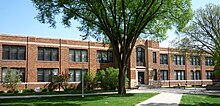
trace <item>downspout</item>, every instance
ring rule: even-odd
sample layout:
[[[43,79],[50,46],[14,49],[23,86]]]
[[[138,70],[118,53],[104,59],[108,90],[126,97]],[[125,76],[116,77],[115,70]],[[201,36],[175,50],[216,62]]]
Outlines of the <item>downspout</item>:
[[[28,50],[29,46],[28,41],[29,43],[28,39],[28,35],[27,37],[26,41],[27,39],[26,50],[27,51],[26,54],[27,52],[26,57],[26,74],[25,79],[26,77],[25,82],[25,89],[29,88],[27,86],[28,80],[28,76],[29,64],[28,65],[29,61],[29,57],[28,52],[29,54]]]

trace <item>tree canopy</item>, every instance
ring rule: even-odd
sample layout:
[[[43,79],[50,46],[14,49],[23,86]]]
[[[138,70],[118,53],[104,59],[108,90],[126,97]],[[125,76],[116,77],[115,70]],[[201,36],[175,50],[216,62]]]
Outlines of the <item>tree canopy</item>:
[[[181,34],[183,35],[183,38],[179,41],[177,42],[177,46],[187,49],[194,49],[202,51],[204,54],[204,52],[211,55],[216,62],[215,66],[217,66],[214,68],[220,70],[220,27],[220,6],[218,5],[212,4],[208,4],[203,8],[201,8],[195,11],[194,13],[195,15],[192,21],[186,26]]]
[[[85,33],[84,38],[90,36],[98,40],[105,39],[109,40],[112,46],[114,54],[118,64],[119,72],[119,87],[118,89],[120,94],[125,93],[125,73],[128,67],[130,55],[133,48],[137,39],[140,35],[157,40],[163,40],[168,29],[171,29],[173,26],[180,30],[185,26],[192,17],[191,0],[32,0],[36,8],[39,12],[36,18],[42,23],[49,23],[53,27],[55,27],[56,21],[56,16],[62,15],[62,22],[65,26],[70,27],[71,25],[71,20],[78,20],[81,24],[79,30]]]

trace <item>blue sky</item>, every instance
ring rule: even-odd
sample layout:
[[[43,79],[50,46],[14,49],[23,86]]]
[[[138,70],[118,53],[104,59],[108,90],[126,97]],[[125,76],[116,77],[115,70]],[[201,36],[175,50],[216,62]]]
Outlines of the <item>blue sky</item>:
[[[12,34],[26,36],[33,36],[44,37],[57,38],[70,39],[81,40],[80,33],[77,28],[78,23],[75,21],[73,21],[72,26],[71,28],[65,28],[60,22],[60,20],[58,20],[56,29],[49,27],[49,24],[42,24],[35,19],[34,18],[37,14],[37,12],[31,1],[32,0],[0,0],[0,33],[3,34]],[[192,0],[193,11],[194,10],[198,9],[200,7],[204,7],[207,3],[220,4],[220,0]],[[167,33],[168,37],[169,35],[168,39],[160,44],[161,45],[166,47],[168,44],[168,42],[175,38],[175,34],[172,30]]]

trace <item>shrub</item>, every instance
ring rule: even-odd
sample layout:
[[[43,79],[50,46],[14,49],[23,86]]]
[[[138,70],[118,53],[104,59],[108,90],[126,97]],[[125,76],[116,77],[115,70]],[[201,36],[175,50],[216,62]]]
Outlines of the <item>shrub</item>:
[[[96,87],[97,81],[97,79],[96,79],[94,74],[92,73],[89,74],[88,71],[86,74],[85,72],[84,78],[85,82],[84,80],[85,88],[87,90],[92,90]]]
[[[115,90],[118,86],[118,74],[119,70],[117,69],[112,68],[114,67],[110,67],[108,68],[104,69],[106,70],[101,70],[97,72],[96,78],[98,82],[101,82],[99,83],[98,83],[100,87],[106,90]]]
[[[17,89],[18,83],[22,82],[21,81],[19,73],[19,71],[11,69],[8,68],[6,73],[5,80],[3,83],[3,87],[7,87],[5,88],[9,89],[9,91],[13,92]]]
[[[20,91],[16,90],[12,93],[20,93],[18,92]]]
[[[25,89],[24,88],[23,93],[30,93],[35,92],[34,89]]]
[[[49,90],[45,88],[44,89],[43,87],[42,92],[47,92]]]
[[[0,91],[0,94],[4,93],[4,91]]]

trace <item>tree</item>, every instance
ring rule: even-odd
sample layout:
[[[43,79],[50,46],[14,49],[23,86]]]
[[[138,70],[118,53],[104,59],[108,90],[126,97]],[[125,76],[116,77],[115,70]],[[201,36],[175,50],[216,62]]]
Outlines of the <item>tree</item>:
[[[86,38],[89,36],[93,37],[98,40],[109,41],[112,47],[119,70],[119,78],[118,94],[125,94],[125,72],[127,72],[129,61],[130,56],[133,48],[137,39],[141,34],[142,36],[158,40],[163,40],[165,37],[166,31],[174,26],[180,31],[188,22],[192,17],[192,13],[190,0],[32,0],[35,6],[39,12],[36,18],[42,23],[49,23],[53,27],[55,27],[56,20],[55,19],[56,16],[62,15],[62,22],[65,26],[70,27],[71,25],[71,19],[77,20],[82,24],[78,29],[86,34],[81,37]]]
[[[7,70],[5,78],[3,82],[3,87],[10,89],[8,90],[11,91],[14,93],[14,92],[17,88],[19,83],[21,82],[20,73],[19,71],[8,68],[7,68],[6,72]]]
[[[206,8],[201,8],[195,11],[194,14],[195,14],[194,18],[183,30],[183,32],[179,33],[183,35],[183,37],[180,41],[176,42],[177,46],[179,46],[179,47],[192,50],[193,49],[197,51],[195,52],[200,52],[210,54],[216,62],[215,66],[215,70],[220,70],[220,6],[212,4],[208,4],[204,7]]]

